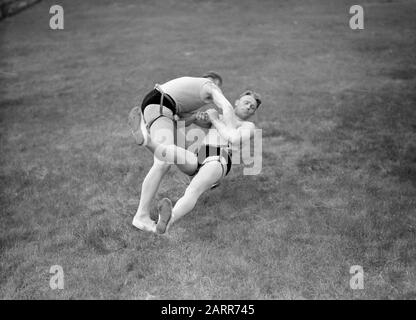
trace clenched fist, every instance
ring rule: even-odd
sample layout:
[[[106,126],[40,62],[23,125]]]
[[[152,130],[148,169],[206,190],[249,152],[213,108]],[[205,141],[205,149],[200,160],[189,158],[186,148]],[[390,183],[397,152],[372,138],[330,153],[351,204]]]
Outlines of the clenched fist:
[[[196,120],[199,121],[209,122],[209,118],[207,113],[202,111],[198,111],[196,114]]]
[[[219,115],[217,111],[218,110],[212,109],[208,109],[206,112],[207,116],[208,114],[209,119],[211,122],[219,119]]]

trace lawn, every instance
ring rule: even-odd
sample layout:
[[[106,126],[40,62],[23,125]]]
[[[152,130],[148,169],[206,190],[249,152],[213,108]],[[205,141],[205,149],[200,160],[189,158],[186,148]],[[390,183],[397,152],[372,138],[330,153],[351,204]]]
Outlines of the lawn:
[[[39,4],[0,22],[0,299],[416,299],[416,18],[416,1],[397,0],[360,0],[365,12],[365,30],[351,30],[349,9],[356,1],[259,0],[207,1],[60,0],[65,13],[65,30],[51,30],[49,8],[56,2],[44,0]],[[243,166],[236,166],[219,187],[203,195],[194,211],[163,236],[141,232],[130,226],[139,201],[141,183],[152,163],[151,154],[134,144],[127,125],[127,113],[154,85],[182,75],[199,75],[208,70],[220,71],[224,79],[224,92],[231,102],[246,88],[253,88],[262,94],[264,103],[258,111],[256,125],[263,130],[263,164],[261,175],[243,176]],[[175,202],[185,190],[187,178],[173,167],[162,184],[156,200],[167,196]],[[61,265],[65,275],[65,289],[52,291],[49,285],[51,265]],[[350,289],[350,268],[358,264],[364,269],[364,290]]]

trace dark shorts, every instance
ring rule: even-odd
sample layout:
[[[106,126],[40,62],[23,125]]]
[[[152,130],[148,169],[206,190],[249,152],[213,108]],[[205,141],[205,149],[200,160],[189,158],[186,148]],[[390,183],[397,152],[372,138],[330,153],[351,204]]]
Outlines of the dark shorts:
[[[143,113],[146,107],[152,104],[160,105],[161,103],[161,94],[157,89],[153,89],[145,96],[142,102],[141,107],[142,113]],[[172,111],[173,115],[177,114],[176,105],[175,101],[167,94],[165,92],[163,102],[163,106],[167,108]]]
[[[225,177],[230,171],[232,164],[231,156],[232,156],[231,150],[230,150],[225,147],[210,145],[202,145],[199,149],[197,153],[198,161],[198,168],[197,173],[201,167],[208,161],[218,161],[223,164],[224,170],[223,177]]]

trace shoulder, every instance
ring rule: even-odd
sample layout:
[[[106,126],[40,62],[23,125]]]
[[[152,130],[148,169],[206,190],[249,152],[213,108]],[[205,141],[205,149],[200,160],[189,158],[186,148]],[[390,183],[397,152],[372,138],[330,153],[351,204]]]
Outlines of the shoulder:
[[[200,88],[200,99],[206,103],[212,103],[214,99],[215,96],[219,96],[223,95],[221,90],[220,89],[214,82],[209,79],[202,78],[204,79],[204,80]]]
[[[255,128],[255,124],[252,122],[247,121],[243,121],[240,126],[241,129],[250,130],[254,130]]]
[[[205,78],[201,78],[202,80],[201,89],[207,93],[208,93],[212,94],[214,91],[223,93],[222,92],[221,90],[212,80]]]

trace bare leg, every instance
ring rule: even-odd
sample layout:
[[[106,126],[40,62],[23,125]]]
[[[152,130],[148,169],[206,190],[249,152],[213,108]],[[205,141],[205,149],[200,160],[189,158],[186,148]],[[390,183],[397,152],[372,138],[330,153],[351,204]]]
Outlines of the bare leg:
[[[156,224],[150,217],[150,205],[158,189],[162,179],[170,167],[169,163],[176,163],[179,169],[185,173],[190,175],[194,173],[198,166],[198,160],[195,154],[187,150],[174,145],[174,123],[169,117],[162,117],[153,122],[150,131],[148,135],[143,128],[142,115],[138,107],[130,111],[129,120],[133,135],[137,143],[144,146],[154,154],[154,164],[143,181],[140,202],[135,216],[132,223],[136,227],[142,230],[156,232]],[[145,116],[147,112],[152,113],[155,109],[160,107],[156,105],[150,105],[145,110]]]
[[[156,224],[150,217],[150,205],[159,187],[161,180],[168,171],[171,165],[154,158],[154,164],[146,176],[143,182],[141,191],[140,202],[135,216],[132,223],[136,227],[141,230],[155,232],[156,230]],[[174,143],[173,128],[174,128],[173,121],[165,116],[155,121],[151,127],[150,134],[150,138],[160,142],[162,144],[167,144],[169,145]],[[170,131],[172,134],[168,135]]]
[[[172,210],[172,215],[168,225],[168,229],[175,222],[191,211],[194,207],[199,197],[221,178],[222,174],[222,166],[218,161],[207,162],[204,166],[203,165],[197,175],[195,176],[186,190],[184,196],[179,199]]]
[[[152,152],[153,152],[155,157],[161,161],[169,163],[175,163],[178,168],[184,173],[190,175],[194,174],[197,169],[198,165],[198,160],[197,156],[193,153],[187,150],[172,144],[173,145],[166,145],[155,142],[153,139],[149,138],[146,147]]]
[[[175,163],[181,171],[189,175],[193,175],[197,168],[198,164],[196,155],[187,149],[175,145],[175,134],[174,130],[176,127],[171,119],[167,117],[162,117],[153,122],[150,131],[150,136],[145,127],[143,117],[146,119],[151,119],[159,115],[159,105],[149,105],[144,111],[144,116],[138,106],[132,109],[129,115],[129,123],[134,137],[137,144],[144,146],[153,153],[156,158],[162,162],[171,164]],[[173,113],[170,110],[166,109],[165,112]]]
[[[133,220],[133,225],[139,229],[146,231],[150,231],[155,232],[155,223],[150,217],[150,209],[151,203],[160,185],[160,183],[164,176],[169,170],[170,166],[169,164],[163,163],[156,159],[154,163],[143,181],[141,192],[139,205],[135,216]]]

